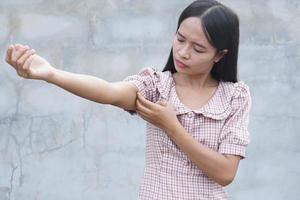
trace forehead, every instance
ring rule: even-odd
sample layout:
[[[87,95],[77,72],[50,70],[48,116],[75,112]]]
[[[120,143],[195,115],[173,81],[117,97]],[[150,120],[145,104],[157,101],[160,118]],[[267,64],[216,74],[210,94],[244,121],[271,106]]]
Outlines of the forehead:
[[[202,27],[202,24],[200,19],[196,17],[190,17],[182,21],[179,28],[179,32],[183,34],[187,39],[192,41],[194,42],[198,42],[208,46],[210,46],[209,42],[206,37]]]

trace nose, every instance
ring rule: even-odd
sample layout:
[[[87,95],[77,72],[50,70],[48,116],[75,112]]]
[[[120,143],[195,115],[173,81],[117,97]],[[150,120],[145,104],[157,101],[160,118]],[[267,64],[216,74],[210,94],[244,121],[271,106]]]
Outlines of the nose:
[[[190,56],[189,49],[188,45],[185,45],[181,47],[178,51],[178,55],[183,58],[186,59],[188,59]]]

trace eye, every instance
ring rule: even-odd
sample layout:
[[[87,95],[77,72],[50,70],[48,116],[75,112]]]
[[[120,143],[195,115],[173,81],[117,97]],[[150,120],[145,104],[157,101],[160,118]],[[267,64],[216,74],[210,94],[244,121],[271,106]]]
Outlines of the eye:
[[[200,50],[194,49],[194,50],[198,53],[203,53],[205,52]]]
[[[184,42],[184,40],[178,38],[176,39],[180,42]]]
[[[177,35],[177,41],[182,42],[184,42],[184,40],[179,38]]]

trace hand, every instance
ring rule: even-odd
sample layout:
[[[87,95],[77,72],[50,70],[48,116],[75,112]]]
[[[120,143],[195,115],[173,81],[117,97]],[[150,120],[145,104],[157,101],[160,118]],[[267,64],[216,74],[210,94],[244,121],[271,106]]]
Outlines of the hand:
[[[7,50],[6,55],[6,62],[15,68],[19,76],[24,78],[31,79],[37,79],[44,80],[48,81],[54,73],[55,69],[43,58],[35,54],[35,50],[34,49],[30,49],[28,46],[24,46],[20,44],[15,44],[17,45],[10,45]]]
[[[171,134],[172,130],[179,124],[180,124],[177,118],[177,116],[174,108],[173,105],[168,102],[160,102],[154,103],[144,98],[141,94],[137,93],[137,97],[136,104],[137,113],[145,120],[158,127],[166,131],[168,133],[166,134]]]

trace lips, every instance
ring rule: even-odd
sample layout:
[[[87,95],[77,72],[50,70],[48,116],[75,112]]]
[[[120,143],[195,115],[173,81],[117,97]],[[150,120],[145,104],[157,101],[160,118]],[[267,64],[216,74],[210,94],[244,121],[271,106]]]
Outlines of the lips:
[[[176,59],[175,58],[176,65],[181,68],[187,68],[188,66]]]

